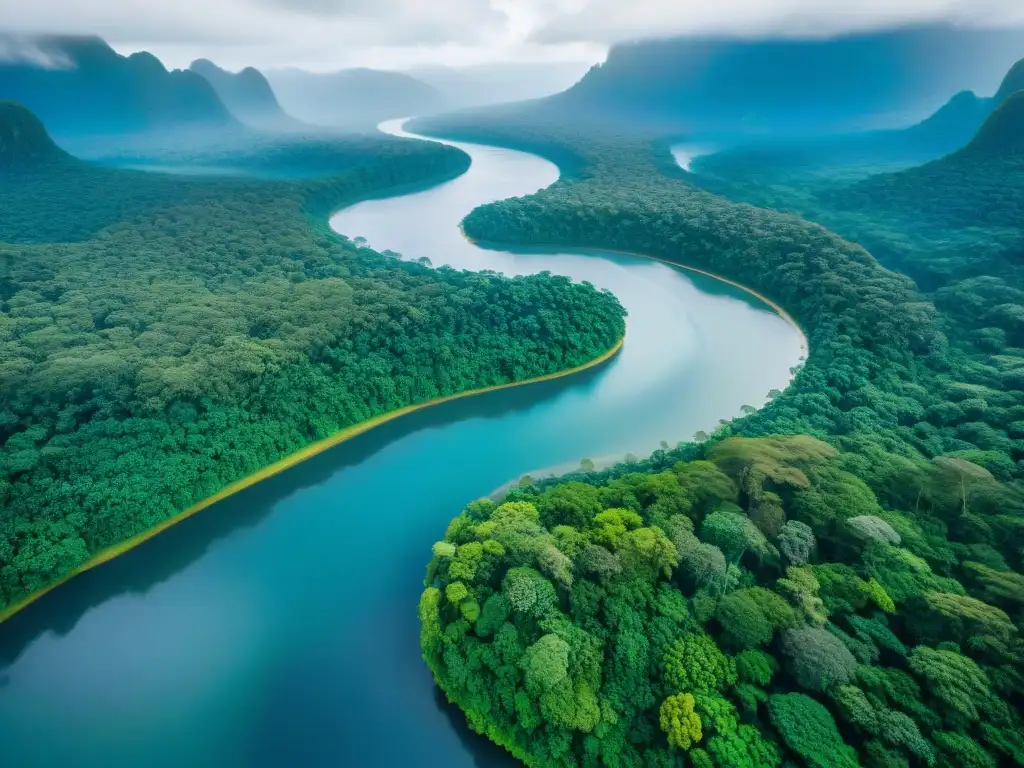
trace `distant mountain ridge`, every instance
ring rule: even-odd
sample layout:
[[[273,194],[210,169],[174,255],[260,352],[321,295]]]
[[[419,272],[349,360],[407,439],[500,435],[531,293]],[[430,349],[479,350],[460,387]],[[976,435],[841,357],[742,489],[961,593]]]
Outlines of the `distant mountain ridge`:
[[[144,52],[122,57],[99,37],[41,36],[31,40],[42,59],[57,62],[57,66],[45,66],[36,61],[0,61],[0,99],[19,102],[35,113],[51,133],[58,135],[115,134],[200,126],[229,126],[237,124],[210,83],[195,72],[167,70],[155,56]]]
[[[29,110],[22,105],[15,102],[0,102],[0,172],[17,172],[34,170],[59,164],[75,162],[74,158],[59,148],[52,140],[41,121]]]
[[[1015,91],[994,110],[968,144],[958,151],[927,163],[897,172],[874,175],[849,187],[831,192],[830,199],[840,207],[855,210],[871,210],[895,215],[916,225],[937,231],[982,227],[1019,227],[1024,206],[1024,91]]]
[[[1017,91],[1024,90],[1024,58],[1015,63],[1005,75],[995,95],[991,97],[982,97],[971,91],[963,91],[957,94],[934,114],[920,123],[905,130],[909,140],[928,143],[941,151],[951,151],[968,142],[994,112]]]
[[[389,119],[430,113],[443,109],[443,99],[437,89],[407,74],[361,68],[322,74],[293,69],[267,71],[266,76],[285,111],[301,120],[311,123],[359,129],[373,129],[377,123]]]
[[[241,121],[257,128],[294,128],[301,127],[301,123],[287,115],[281,107],[269,82],[260,71],[252,67],[247,67],[237,73],[229,72],[207,59],[198,59],[190,65],[189,70],[198,74],[208,81],[230,112]]]
[[[633,42],[612,47],[606,62],[593,68],[577,85],[549,99],[548,110],[580,116],[669,127],[692,135],[773,136],[817,135],[868,129],[907,120],[933,110],[949,94],[972,86],[981,78],[976,60],[1010,59],[1011,43],[1019,44],[1020,33],[929,27],[847,35],[825,40],[750,40],[719,38],[679,38]]]

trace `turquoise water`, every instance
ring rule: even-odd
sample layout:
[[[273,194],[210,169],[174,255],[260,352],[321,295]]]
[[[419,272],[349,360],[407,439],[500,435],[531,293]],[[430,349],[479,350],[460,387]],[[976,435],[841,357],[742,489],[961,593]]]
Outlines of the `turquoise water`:
[[[474,159],[467,175],[426,192],[356,205],[332,218],[334,228],[350,237],[364,236],[376,247],[467,268],[519,273],[551,270],[612,289],[629,311],[626,347],[610,364],[578,376],[451,403],[392,422],[217,505],[105,566],[78,577],[0,626],[0,763],[21,768],[36,766],[496,766],[508,762],[499,750],[467,731],[462,718],[439,698],[419,657],[416,606],[431,545],[462,505],[529,471],[655,449],[662,440],[673,443],[739,414],[741,405],[761,406],[769,389],[784,387],[802,354],[800,334],[763,306],[731,286],[637,258],[597,253],[512,253],[480,250],[462,238],[456,225],[476,204],[534,191],[554,181],[557,169],[535,156],[498,149],[461,145]]]

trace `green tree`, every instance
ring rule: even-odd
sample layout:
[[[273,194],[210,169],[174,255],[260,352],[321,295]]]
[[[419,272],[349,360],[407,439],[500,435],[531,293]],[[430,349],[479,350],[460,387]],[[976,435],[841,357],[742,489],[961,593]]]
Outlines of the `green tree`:
[[[858,762],[855,751],[844,743],[828,710],[818,702],[804,694],[777,694],[770,697],[769,708],[772,723],[787,746],[814,768],[856,768]]]
[[[942,705],[945,718],[952,725],[963,726],[979,720],[979,705],[990,699],[991,693],[987,676],[972,660],[954,651],[933,649],[926,646],[915,647],[909,657],[909,669],[921,679],[927,689]]]
[[[812,529],[804,523],[794,520],[786,521],[779,534],[778,541],[779,550],[788,563],[799,566],[809,562],[815,549],[816,541]]]
[[[778,629],[791,626],[797,622],[797,616],[791,607],[777,594],[760,586],[736,591],[724,597],[719,603],[715,616],[722,628],[725,638],[729,645],[738,648],[751,648],[768,644]]]
[[[710,636],[703,633],[690,633],[677,640],[667,649],[664,659],[664,677],[667,684],[674,690],[681,692],[707,692],[718,691],[737,682],[736,666],[733,660],[721,652]]]
[[[701,720],[694,710],[694,699],[692,695],[686,693],[669,696],[662,704],[659,713],[659,721],[661,729],[666,735],[670,746],[683,750],[688,750],[694,744],[700,741],[703,735]]]
[[[805,626],[786,630],[782,633],[780,642],[789,672],[802,688],[822,692],[834,685],[845,685],[852,681],[857,662],[853,655],[837,637],[823,628]]]

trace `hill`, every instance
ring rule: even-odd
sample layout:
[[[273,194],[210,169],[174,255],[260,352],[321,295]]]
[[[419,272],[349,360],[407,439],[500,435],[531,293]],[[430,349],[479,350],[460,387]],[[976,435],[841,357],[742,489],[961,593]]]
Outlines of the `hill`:
[[[912,120],[935,109],[949,93],[967,88],[1012,61],[1002,53],[1008,32],[921,28],[842,36],[825,40],[743,40],[719,38],[682,38],[626,43],[613,48],[604,64],[594,67],[577,85],[551,100],[551,108],[564,113],[659,125],[706,136],[805,135],[859,130]]]
[[[1024,91],[1018,91],[997,108],[988,118],[968,145],[959,151],[929,163],[897,173],[879,174],[831,196],[831,202],[844,209],[868,211],[897,218],[938,232],[983,227],[1019,227],[1024,218]]]
[[[232,114],[241,121],[254,127],[275,129],[288,128],[299,128],[302,124],[287,115],[281,107],[266,77],[259,71],[249,66],[236,74],[223,69],[207,59],[200,59],[193,62],[189,69],[203,77],[214,89],[222,101]]]
[[[45,36],[32,41],[40,56],[33,60],[0,61],[0,99],[20,102],[36,114],[54,135],[111,134],[201,126],[223,126],[233,124],[234,120],[209,83],[195,72],[167,70],[157,58],[144,52],[122,57],[98,37]]]
[[[73,163],[74,159],[55,144],[38,118],[23,106],[14,102],[0,102],[0,171],[5,173],[26,171],[66,163]]]
[[[850,133],[811,139],[746,142],[714,154],[697,158],[691,167],[713,185],[716,179],[734,183],[768,183],[799,179],[806,183],[805,173],[844,169],[857,173],[858,168],[903,166],[923,163],[956,152],[974,139],[975,135],[993,112],[1006,98],[1015,84],[1024,84],[1024,59],[1014,65],[1002,79],[1002,83],[993,97],[982,97],[971,91],[960,91],[929,117],[906,128]],[[766,204],[765,200],[751,201]]]
[[[991,97],[980,97],[972,91],[961,91],[930,117],[902,131],[891,132],[891,138],[900,141],[909,149],[914,147],[937,155],[952,152],[970,141],[990,116],[1015,92],[1024,89],[1024,58],[1014,64],[1005,75],[995,95]]]
[[[1024,152],[1024,90],[1018,90],[1005,99],[991,114],[982,126],[972,142],[962,150],[964,154],[974,155],[978,154],[993,155],[1015,154]]]
[[[1014,64],[1004,78],[994,100],[999,105],[1015,92],[1024,90],[1024,58]]]
[[[406,74],[361,68],[323,74],[294,69],[270,71],[267,76],[281,104],[287,112],[304,121],[317,124],[357,129],[372,129],[382,120],[430,113],[443,109],[443,100],[436,88]]]

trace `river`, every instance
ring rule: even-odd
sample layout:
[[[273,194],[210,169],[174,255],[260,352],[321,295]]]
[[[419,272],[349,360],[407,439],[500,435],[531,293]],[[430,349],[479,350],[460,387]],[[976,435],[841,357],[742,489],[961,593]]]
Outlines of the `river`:
[[[0,626],[0,740],[3,765],[99,767],[302,766],[495,766],[507,762],[501,752],[467,730],[460,714],[441,701],[419,656],[416,606],[430,549],[462,505],[525,473],[610,456],[649,453],[663,440],[674,444],[764,401],[770,389],[784,389],[804,352],[801,334],[756,299],[734,287],[639,257],[594,252],[484,251],[463,238],[457,224],[477,204],[535,191],[558,178],[555,166],[531,154],[457,143],[473,158],[464,176],[423,192],[358,204],[333,216],[331,226],[350,237],[364,236],[372,246],[463,268],[521,274],[549,270],[613,290],[629,312],[625,350],[610,363],[574,377],[450,403],[387,424],[214,506],[112,562],[73,579]],[[400,134],[398,122],[384,128]]]

